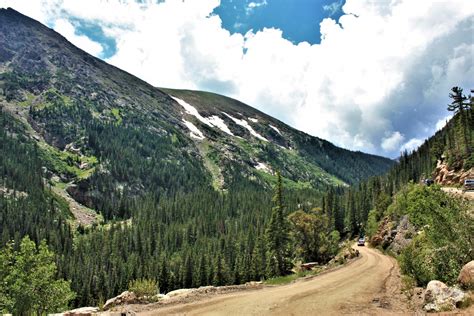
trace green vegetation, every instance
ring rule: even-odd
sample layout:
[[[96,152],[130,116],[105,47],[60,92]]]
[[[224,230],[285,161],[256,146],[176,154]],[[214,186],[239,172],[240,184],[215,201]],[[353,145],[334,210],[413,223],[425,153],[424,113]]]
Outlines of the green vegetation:
[[[270,220],[266,232],[266,239],[268,250],[268,275],[272,277],[276,276],[280,276],[288,274],[292,266],[290,259],[290,247],[289,224],[285,214],[285,209],[283,202],[282,182],[280,173],[277,170],[277,184],[275,188],[275,193],[272,200],[274,204],[272,211]]]
[[[404,191],[395,198],[399,200],[404,200],[402,204],[406,205],[406,209],[400,209],[396,207],[392,211],[395,215],[408,214],[410,220],[421,232],[402,253],[399,257],[402,271],[416,280],[418,284],[425,285],[431,280],[440,280],[444,282],[451,283],[455,281],[463,265],[474,258],[474,222],[468,214],[467,205],[457,198],[452,197],[440,190],[438,186],[426,186],[410,184],[407,189],[406,195]]]
[[[44,240],[37,248],[34,242],[27,237],[22,238],[18,251],[14,249],[15,244],[13,242],[6,245],[0,252],[0,311],[3,313],[11,313],[21,315],[32,315],[30,314],[42,315],[49,313],[62,311],[66,309],[69,303],[76,295],[70,290],[70,282],[62,280],[56,278],[57,271],[54,254],[48,248]]]
[[[145,297],[150,298],[154,296],[159,293],[159,289],[158,284],[155,280],[147,279],[138,279],[130,281],[129,286],[129,291],[133,292],[138,298],[141,298]]]
[[[338,231],[334,230],[334,227],[331,223],[331,219],[319,209],[313,209],[313,210],[306,212],[300,210],[289,215],[289,220],[291,224],[294,243],[296,247],[295,251],[298,257],[307,262],[319,262],[323,263],[327,262],[336,255],[339,250],[339,242],[340,236]]]
[[[120,110],[117,108],[113,108],[112,107],[111,112],[116,121],[118,125],[122,124],[122,118],[120,114]]]
[[[67,151],[61,151],[45,143],[40,143],[39,146],[41,150],[40,154],[42,159],[45,163],[46,167],[57,174],[62,174],[71,178],[84,179],[88,178],[94,171],[94,167],[98,162],[97,158],[93,156],[85,156]]]

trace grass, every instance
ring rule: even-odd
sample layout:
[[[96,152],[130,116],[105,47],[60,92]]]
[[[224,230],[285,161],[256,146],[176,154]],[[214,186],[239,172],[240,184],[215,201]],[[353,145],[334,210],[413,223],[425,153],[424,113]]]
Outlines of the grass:
[[[298,181],[294,181],[290,179],[283,177],[282,178],[283,185],[286,189],[291,190],[309,189],[313,187],[312,186],[309,182]],[[276,184],[277,179],[276,175],[273,175],[268,173],[261,170],[255,170],[254,172],[261,178],[266,182],[273,186],[274,185]]]
[[[97,158],[93,156],[80,156],[80,155],[65,151],[61,151],[56,148],[45,143],[40,143],[41,153],[43,160],[47,163],[48,167],[57,173],[62,174],[66,174],[70,175],[79,179],[85,179],[89,177],[95,170],[95,166],[98,162]],[[81,169],[77,166],[86,162],[89,166],[87,169]]]
[[[291,283],[296,280],[300,278],[303,278],[308,276],[317,275],[321,272],[321,269],[317,269],[315,270],[301,271],[301,272],[290,274],[289,275],[272,278],[269,279],[264,281],[264,284],[269,285],[282,285]]]
[[[292,274],[288,275],[279,277],[272,278],[264,281],[264,284],[271,285],[281,285],[290,283],[299,278],[298,274]]]
[[[22,106],[23,107],[28,107],[32,105],[32,101],[34,100],[35,96],[32,94],[28,92],[27,94],[26,92],[26,100],[18,103],[18,105]]]
[[[120,112],[121,111],[117,108],[112,108],[111,110],[111,114],[113,115],[116,120],[118,125],[120,125],[122,122],[122,118]]]
[[[218,162],[218,156],[216,151],[212,149],[207,141],[204,141],[197,146],[202,155],[204,164],[206,168],[210,173],[212,177],[212,184],[213,188],[217,191],[221,191],[223,182],[223,176],[219,167]]]

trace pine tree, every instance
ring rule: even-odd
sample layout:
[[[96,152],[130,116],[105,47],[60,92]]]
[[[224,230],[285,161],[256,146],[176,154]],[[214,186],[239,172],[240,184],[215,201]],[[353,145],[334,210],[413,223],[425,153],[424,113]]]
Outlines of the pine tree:
[[[271,218],[268,226],[266,232],[268,255],[268,267],[267,274],[271,277],[285,275],[290,271],[291,267],[289,244],[289,224],[286,217],[283,201],[282,182],[281,174],[277,170],[277,182],[273,199],[274,206],[272,210]]]

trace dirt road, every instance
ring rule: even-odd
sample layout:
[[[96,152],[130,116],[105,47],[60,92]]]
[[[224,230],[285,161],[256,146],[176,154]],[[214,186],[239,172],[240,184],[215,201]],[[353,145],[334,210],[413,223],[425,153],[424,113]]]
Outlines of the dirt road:
[[[401,313],[408,312],[400,303],[400,294],[398,270],[394,259],[384,255],[377,251],[366,247],[359,247],[361,258],[337,270],[309,279],[282,286],[268,287],[258,290],[248,291],[214,296],[197,302],[173,306],[164,306],[160,308],[140,313],[140,315],[291,315],[330,315],[353,314],[376,315]]]
[[[453,187],[442,187],[441,189],[445,192],[458,196],[465,198],[471,201],[474,200],[474,191],[472,190],[468,191],[464,191],[461,189]]]

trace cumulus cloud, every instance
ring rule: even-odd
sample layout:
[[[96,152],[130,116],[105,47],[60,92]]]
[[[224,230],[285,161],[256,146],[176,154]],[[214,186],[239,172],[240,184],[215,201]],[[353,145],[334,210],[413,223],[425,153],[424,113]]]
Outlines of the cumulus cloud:
[[[408,151],[406,152],[411,152],[415,150],[421,145],[423,144],[424,140],[415,138],[413,138],[401,146],[400,151],[401,152]]]
[[[381,146],[385,151],[391,152],[399,149],[401,144],[405,138],[404,137],[400,132],[397,131],[393,133],[388,137],[382,139]]]
[[[157,86],[208,90],[234,97],[262,110],[305,132],[327,139],[342,147],[395,157],[403,147],[415,144],[415,140],[424,139],[434,132],[438,121],[445,118],[449,91],[452,86],[474,87],[474,46],[472,34],[474,30],[474,7],[470,0],[413,1],[409,0],[347,0],[342,7],[343,14],[338,21],[328,17],[321,22],[321,43],[312,45],[305,42],[294,44],[284,38],[281,30],[270,28],[255,32],[251,31],[244,35],[230,33],[222,27],[220,17],[211,13],[219,4],[218,0],[185,1],[177,0],[135,2],[123,0],[96,1],[88,0],[42,0],[42,5],[30,8],[21,1],[0,0],[0,7],[8,3],[15,8],[44,22],[49,22],[72,17],[85,20],[101,27],[105,35],[116,39],[118,52],[107,61],[126,70]],[[72,41],[74,33],[65,35]]]

